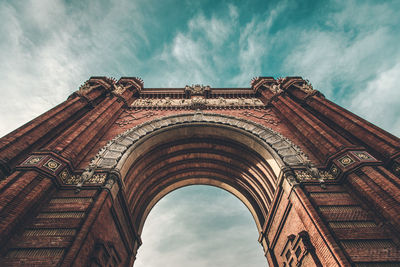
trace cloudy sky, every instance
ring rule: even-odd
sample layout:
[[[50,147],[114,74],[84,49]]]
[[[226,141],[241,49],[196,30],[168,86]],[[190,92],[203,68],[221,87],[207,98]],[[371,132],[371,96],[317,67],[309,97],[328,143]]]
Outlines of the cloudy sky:
[[[293,1],[237,1],[177,0],[68,1],[52,0],[12,1],[2,0],[0,6],[0,137],[64,100],[91,76],[138,76],[144,79],[145,87],[180,87],[194,83],[208,84],[213,87],[247,87],[253,76],[304,76],[330,99],[400,137],[400,1]],[[261,266],[260,261],[243,264],[262,257],[262,252],[256,241],[257,234],[249,213],[240,202],[223,191],[205,187],[191,187],[167,195],[153,210],[144,229],[144,246],[139,250],[138,261],[144,266],[182,266],[187,266],[187,260],[196,261],[198,266],[241,266]],[[170,232],[168,225],[180,225],[178,232]],[[205,205],[214,207],[207,212],[200,212]],[[196,214],[190,209],[190,205],[196,205]],[[207,263],[201,255],[207,255]],[[233,209],[228,214],[226,207]],[[249,245],[241,248],[242,242]],[[249,250],[255,244],[256,248]]]

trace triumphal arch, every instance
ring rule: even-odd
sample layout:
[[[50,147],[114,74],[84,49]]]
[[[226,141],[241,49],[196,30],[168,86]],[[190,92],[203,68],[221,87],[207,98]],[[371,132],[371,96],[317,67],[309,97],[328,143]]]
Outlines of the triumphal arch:
[[[158,200],[173,190],[187,185],[198,184],[212,185],[227,190],[236,196],[248,207],[258,228],[260,243],[270,266],[398,266],[400,262],[400,145],[399,139],[328,100],[307,81],[299,77],[274,78],[270,77],[254,77],[249,88],[213,88],[201,85],[193,85],[182,88],[145,88],[141,79],[134,77],[124,77],[118,80],[102,77],[92,77],[64,102],[0,139],[0,266],[132,266],[141,243],[141,234],[147,215]]]

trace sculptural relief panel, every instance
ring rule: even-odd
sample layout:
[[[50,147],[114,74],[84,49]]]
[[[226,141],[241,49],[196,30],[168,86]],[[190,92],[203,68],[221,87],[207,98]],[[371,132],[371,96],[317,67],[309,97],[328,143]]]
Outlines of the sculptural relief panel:
[[[260,99],[256,98],[243,98],[245,97],[237,98],[225,98],[221,97],[217,98],[207,99],[200,96],[196,96],[189,99],[174,99],[169,97],[161,98],[140,98],[134,101],[131,105],[131,107],[144,108],[149,108],[158,107],[162,108],[175,107],[192,107],[200,104],[206,107],[260,107],[264,105]]]

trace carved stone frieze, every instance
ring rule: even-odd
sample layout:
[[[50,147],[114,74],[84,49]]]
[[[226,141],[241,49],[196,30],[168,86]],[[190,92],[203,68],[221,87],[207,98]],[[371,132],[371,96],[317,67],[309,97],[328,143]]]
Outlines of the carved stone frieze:
[[[294,173],[295,173],[297,178],[300,182],[311,181],[318,181],[333,180],[336,178],[334,174],[329,171],[323,170],[318,170],[318,173],[314,173],[309,170],[305,169],[306,170],[295,170]]]
[[[98,184],[103,185],[105,182],[107,177],[107,173],[95,173],[92,169],[82,173],[81,175],[77,174],[71,174],[66,167],[59,175],[59,177],[62,183],[66,185],[78,185],[80,186],[85,185],[89,185]],[[88,172],[90,173],[88,176]]]
[[[131,107],[138,108],[158,108],[181,107],[192,107],[197,108],[198,106],[211,107],[263,107],[264,105],[260,99],[256,98],[221,98],[223,97],[209,99],[203,98],[199,96],[195,96],[190,99],[174,99],[167,97],[159,99],[147,98],[140,98],[134,101],[131,105]]]

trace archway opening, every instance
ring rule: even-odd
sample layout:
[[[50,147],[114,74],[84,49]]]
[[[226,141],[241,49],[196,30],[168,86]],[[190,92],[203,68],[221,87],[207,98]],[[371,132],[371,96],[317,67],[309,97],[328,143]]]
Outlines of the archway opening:
[[[210,185],[224,189],[238,198],[248,208],[256,224],[260,237],[268,226],[268,221],[275,202],[281,194],[283,177],[283,170],[303,163],[306,159],[303,153],[287,139],[272,130],[249,121],[219,114],[196,112],[192,113],[169,116],[138,125],[113,139],[101,150],[91,164],[99,169],[111,169],[120,176],[128,210],[132,219],[132,230],[138,238],[138,243],[134,250],[134,256],[141,243],[140,239],[146,218],[156,203],[171,191],[189,185]],[[268,244],[261,238],[264,250],[268,250]]]
[[[232,194],[215,186],[196,185],[183,187],[167,194],[156,204],[149,214],[144,224],[142,235],[143,244],[138,252],[134,267],[155,266],[191,266],[195,267],[206,266],[247,266],[252,267],[265,266],[266,262],[262,248],[257,241],[258,231],[254,219],[246,206]]]

